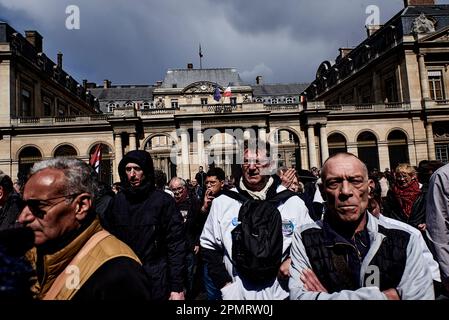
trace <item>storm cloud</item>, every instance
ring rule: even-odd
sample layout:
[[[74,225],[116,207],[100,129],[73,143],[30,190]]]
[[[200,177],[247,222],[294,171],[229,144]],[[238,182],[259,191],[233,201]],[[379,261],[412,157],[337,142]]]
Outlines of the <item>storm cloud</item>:
[[[364,27],[368,15],[365,11],[369,5],[376,5],[380,10],[380,23],[386,22],[403,8],[403,0],[275,0],[200,0],[128,1],[110,0],[92,1],[42,0],[38,1],[12,0],[0,0],[0,20],[6,21],[23,34],[24,30],[37,30],[44,36],[44,52],[54,60],[58,51],[62,51],[64,55],[64,69],[80,81],[84,79],[99,83],[108,78],[115,84],[150,84],[163,79],[167,68],[185,68],[189,61],[199,68],[198,48],[201,42],[203,56],[203,68],[236,68],[247,83],[254,83],[255,76],[262,75],[266,83],[311,82],[314,78],[316,69],[323,60],[334,60],[340,47],[355,46],[367,36]],[[80,30],[69,30],[64,26],[67,18],[66,7],[70,5],[77,5],[80,10]],[[449,0],[439,0],[439,4],[448,4]]]

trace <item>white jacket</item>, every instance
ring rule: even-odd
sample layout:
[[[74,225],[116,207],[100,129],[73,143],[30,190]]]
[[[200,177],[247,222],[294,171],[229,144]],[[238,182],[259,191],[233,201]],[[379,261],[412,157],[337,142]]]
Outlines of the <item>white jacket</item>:
[[[238,201],[223,195],[213,200],[211,209],[200,238],[201,246],[207,249],[224,251],[224,262],[226,269],[233,280],[233,283],[221,289],[223,300],[281,300],[289,297],[288,287],[285,283],[282,287],[276,278],[272,286],[262,288],[243,283],[232,263],[232,242],[231,231],[237,226],[239,210],[242,204]],[[277,206],[282,218],[283,226],[283,261],[289,256],[289,250],[294,232],[299,226],[313,222],[303,201],[298,196],[294,196]],[[282,185],[275,190],[279,193],[285,189]],[[231,191],[237,191],[236,188]]]
[[[431,300],[435,298],[432,277],[431,273],[422,253],[422,249],[417,236],[403,228],[399,228],[384,219],[377,219],[369,213],[367,228],[370,239],[370,247],[368,252],[362,262],[360,274],[360,280],[361,288],[354,290],[343,290],[339,292],[329,293],[323,293],[308,291],[304,289],[300,276],[303,269],[311,269],[311,264],[307,255],[306,250],[301,240],[301,233],[306,230],[312,228],[321,228],[321,221],[302,227],[295,234],[291,250],[292,263],[290,269],[291,276],[289,281],[290,295],[290,299],[295,300],[386,300],[387,298],[378,287],[364,285],[364,278],[365,274],[369,274],[370,264],[381,245],[385,235],[378,231],[379,225],[387,229],[398,229],[410,234],[408,245],[406,251],[407,258],[404,271],[400,282],[397,288],[396,288],[403,300]]]

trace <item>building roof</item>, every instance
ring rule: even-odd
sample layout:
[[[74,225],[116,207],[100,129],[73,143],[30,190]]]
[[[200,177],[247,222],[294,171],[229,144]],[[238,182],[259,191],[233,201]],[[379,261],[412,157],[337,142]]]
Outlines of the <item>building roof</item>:
[[[88,89],[98,100],[102,101],[133,100],[152,100],[154,87],[150,86],[146,86],[144,87],[126,87],[96,88],[92,88]]]
[[[226,87],[229,85],[233,86],[237,86],[244,85],[242,80],[239,75],[236,69],[230,68],[219,68],[215,69],[169,69],[166,74],[165,78],[160,88],[173,88],[173,84],[178,88],[183,88],[193,83],[202,81],[206,81],[216,83],[222,87]]]
[[[308,83],[295,83],[293,84],[274,84],[254,85],[250,86],[253,88],[253,96],[263,96],[286,95],[298,95],[302,93],[309,85]]]

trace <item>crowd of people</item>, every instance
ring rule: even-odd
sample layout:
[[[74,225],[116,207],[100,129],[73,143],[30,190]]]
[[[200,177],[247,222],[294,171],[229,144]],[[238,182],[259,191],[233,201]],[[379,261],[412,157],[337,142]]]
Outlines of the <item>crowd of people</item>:
[[[150,154],[141,150],[129,151],[118,164],[120,182],[110,186],[98,183],[96,172],[80,159],[56,158],[35,163],[23,186],[15,186],[8,174],[0,173],[0,297],[7,299],[73,300],[83,301],[102,300],[228,300],[377,299],[381,300],[446,299],[449,295],[449,166],[436,161],[422,161],[417,168],[407,164],[400,164],[392,171],[369,170],[353,153],[338,153],[328,158],[320,169],[303,170],[284,167],[276,168],[268,143],[262,143],[254,148],[246,144],[239,173],[234,177],[227,177],[221,168],[212,166],[205,172],[201,166],[193,179],[174,177],[168,181],[166,173],[155,168]]]

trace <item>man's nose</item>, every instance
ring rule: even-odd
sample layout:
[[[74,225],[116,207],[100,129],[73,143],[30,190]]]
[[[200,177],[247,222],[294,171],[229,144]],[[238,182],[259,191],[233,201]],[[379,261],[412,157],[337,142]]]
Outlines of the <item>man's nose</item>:
[[[23,225],[27,224],[34,220],[35,217],[34,216],[28,207],[29,206],[25,206],[19,216],[17,222],[18,222]]]
[[[252,170],[256,170],[257,167],[255,162],[250,162],[249,165],[249,169]]]
[[[347,180],[343,180],[341,188],[340,193],[346,196],[351,196],[353,192],[352,186]]]

